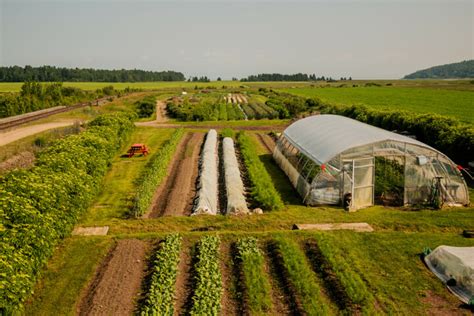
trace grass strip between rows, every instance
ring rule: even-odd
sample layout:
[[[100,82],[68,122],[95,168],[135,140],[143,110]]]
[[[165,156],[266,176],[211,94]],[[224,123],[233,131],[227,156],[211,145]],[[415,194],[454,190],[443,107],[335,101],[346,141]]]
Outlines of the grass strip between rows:
[[[173,315],[174,311],[174,300],[175,286],[178,270],[178,266],[180,257],[181,241],[181,237],[177,234],[171,234],[166,237],[162,246],[156,254],[156,257],[153,262],[153,273],[152,273],[150,285],[145,302],[140,314],[143,316],[154,315]]]
[[[219,237],[209,235],[203,237],[198,244],[197,254],[197,258],[195,266],[195,276],[194,274],[195,286],[194,293],[192,299],[192,307],[189,315],[218,315],[221,308],[221,298],[223,290],[221,273],[219,263],[219,249],[220,241]]]
[[[295,293],[301,309],[308,315],[328,315],[329,311],[326,305],[321,298],[321,291],[314,274],[306,260],[305,255],[297,243],[287,238],[277,237],[273,241],[277,253],[280,257],[281,262],[284,268],[287,280]]]
[[[271,294],[271,286],[265,272],[264,263],[264,257],[257,244],[257,239],[254,237],[246,237],[238,240],[236,244],[238,260],[239,259],[243,278],[245,292],[245,299],[247,307],[251,315],[265,315],[269,313],[272,307]]]
[[[260,204],[263,209],[268,210],[275,210],[283,208],[283,203],[281,198],[273,183],[272,179],[265,168],[259,157],[255,148],[255,145],[248,135],[241,131],[238,135],[238,142],[240,147],[240,151],[247,169],[251,184],[251,194],[254,200]]]
[[[140,178],[140,182],[137,188],[132,208],[132,214],[136,217],[142,216],[149,208],[154,194],[157,187],[165,177],[167,172],[167,168],[180,141],[184,134],[184,129],[180,128],[173,132],[170,139],[165,143],[159,151],[155,154],[151,158],[145,169],[145,171]]]

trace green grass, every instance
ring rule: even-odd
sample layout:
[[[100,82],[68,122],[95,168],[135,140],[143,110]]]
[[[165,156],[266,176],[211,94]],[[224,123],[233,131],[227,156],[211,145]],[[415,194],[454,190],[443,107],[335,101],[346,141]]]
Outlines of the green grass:
[[[405,87],[344,87],[342,88],[307,88],[283,89],[282,91],[301,96],[308,97],[317,97],[324,101],[334,103],[350,105],[355,104],[364,104],[377,109],[402,110],[424,113],[430,112],[454,117],[469,123],[474,123],[474,107],[473,105],[474,91],[461,91],[441,89]]]
[[[113,242],[110,238],[92,237],[85,238],[81,237],[66,238],[58,248],[52,258],[49,262],[40,282],[38,282],[33,296],[25,305],[24,315],[75,315],[77,306],[81,297],[81,292],[86,284],[91,280],[96,269],[107,254]]]
[[[121,152],[115,158],[112,166],[104,180],[101,192],[96,199],[93,205],[83,217],[80,223],[83,225],[92,225],[98,221],[109,220],[115,218],[126,218],[129,212],[132,202],[131,200],[135,192],[136,181],[142,173],[146,164],[149,159],[171,135],[172,129],[157,129],[149,127],[138,127],[133,133],[128,143],[122,147]],[[129,158],[122,158],[121,155],[125,154],[130,145],[134,143],[144,143],[149,147],[150,153],[148,156],[136,156]]]

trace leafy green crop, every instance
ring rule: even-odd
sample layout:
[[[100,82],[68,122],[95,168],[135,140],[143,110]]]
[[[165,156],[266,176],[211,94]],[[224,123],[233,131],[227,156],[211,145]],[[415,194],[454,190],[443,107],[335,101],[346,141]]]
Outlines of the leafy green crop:
[[[156,257],[153,263],[153,272],[149,288],[144,306],[141,311],[141,315],[173,315],[174,311],[174,299],[175,285],[178,271],[177,267],[179,262],[181,243],[181,237],[177,234],[173,234],[167,236],[159,251],[157,252]]]
[[[270,293],[271,289],[270,283],[266,276],[264,268],[264,258],[262,253],[257,244],[257,239],[254,237],[248,237],[237,240],[236,246],[242,271],[245,290],[246,304],[249,310],[252,315],[262,315],[266,314],[270,311],[272,304]]]
[[[195,274],[194,278],[195,282],[195,287],[192,299],[193,305],[190,312],[190,315],[218,315],[221,307],[222,285],[221,273],[219,266],[219,247],[220,241],[219,237],[209,235],[202,237],[198,245],[197,254],[197,259],[195,267]]]
[[[302,308],[307,315],[328,315],[328,309],[321,299],[319,286],[315,279],[315,276],[307,262],[304,254],[296,243],[288,238],[279,237],[274,239],[275,249],[282,262],[282,264],[285,270],[286,278],[295,292],[296,296],[300,302]]]
[[[86,210],[100,189],[101,182],[113,157],[134,127],[131,116],[125,113],[100,116],[90,122],[86,131],[57,141],[38,154],[35,167],[28,170],[17,170],[0,177],[0,229],[1,233],[0,250],[0,313],[10,313],[21,308],[23,301],[31,294],[38,273],[52,253],[59,240],[70,233],[79,216]]]
[[[251,194],[254,200],[260,204],[265,210],[275,210],[283,208],[283,203],[279,194],[275,188],[272,179],[266,170],[257,153],[253,141],[243,132],[238,133],[238,141],[243,159],[247,169],[250,180],[252,185],[251,190]]]
[[[135,217],[139,217],[145,213],[149,207],[157,186],[159,185],[166,175],[168,165],[170,162],[178,144],[184,134],[184,129],[177,129],[159,151],[151,157],[144,174],[140,178],[140,182],[137,189],[132,208],[132,212]]]

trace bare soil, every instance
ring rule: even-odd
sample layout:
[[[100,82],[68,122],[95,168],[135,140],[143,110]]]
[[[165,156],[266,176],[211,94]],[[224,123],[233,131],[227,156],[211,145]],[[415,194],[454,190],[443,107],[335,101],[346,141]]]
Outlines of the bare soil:
[[[82,300],[78,312],[79,315],[130,315],[134,312],[136,298],[140,291],[141,281],[145,274],[146,266],[146,262],[145,258],[148,246],[145,242],[134,239],[120,240],[101,265],[89,287],[87,293]]]
[[[75,123],[71,120],[66,120],[68,121],[53,122],[33,125],[16,128],[15,129],[0,133],[0,146],[2,146],[23,138],[32,135],[48,130],[72,125]]]
[[[25,151],[15,155],[0,163],[0,174],[14,169],[22,169],[31,167],[34,163],[35,159],[35,156],[33,152],[27,151]]]
[[[159,123],[163,123],[169,121],[166,110],[166,103],[160,100],[157,100],[156,105],[156,118],[155,122]]]
[[[178,268],[178,272],[177,277],[175,288],[175,308],[174,315],[181,315],[186,314],[186,311],[189,310],[189,305],[192,292],[192,288],[193,282],[191,273],[192,265],[192,258],[191,254],[192,246],[189,242],[183,241],[182,251]]]
[[[423,303],[427,305],[427,314],[436,316],[453,315],[472,315],[468,309],[459,308],[461,304],[457,306],[450,302],[446,299],[436,294],[431,291],[426,291],[425,294],[426,295],[422,300]]]
[[[283,270],[284,269],[276,256],[274,248],[272,244],[268,243],[265,248],[265,268],[270,278],[272,301],[273,310],[271,314],[276,315],[300,315],[294,295],[290,287],[286,282]]]
[[[171,216],[190,215],[192,210],[193,201],[196,191],[195,185],[198,174],[198,163],[200,150],[204,137],[204,133],[188,133],[178,147],[168,171],[168,175],[161,186],[157,190],[151,212],[148,217],[155,218],[161,216]]]
[[[220,264],[222,276],[223,288],[223,293],[221,303],[221,309],[220,314],[224,316],[231,315],[243,315],[243,310],[242,305],[238,301],[236,296],[237,288],[237,283],[238,279],[235,262],[233,262],[233,257],[231,251],[231,245],[227,242],[222,242],[220,249]]]

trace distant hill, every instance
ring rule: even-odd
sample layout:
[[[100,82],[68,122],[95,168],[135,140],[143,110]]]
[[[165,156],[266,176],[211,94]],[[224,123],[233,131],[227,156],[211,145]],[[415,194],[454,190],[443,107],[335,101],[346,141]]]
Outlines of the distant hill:
[[[404,79],[444,79],[467,78],[474,78],[474,60],[468,60],[460,62],[436,66],[422,70],[417,71],[411,74],[405,76]]]

